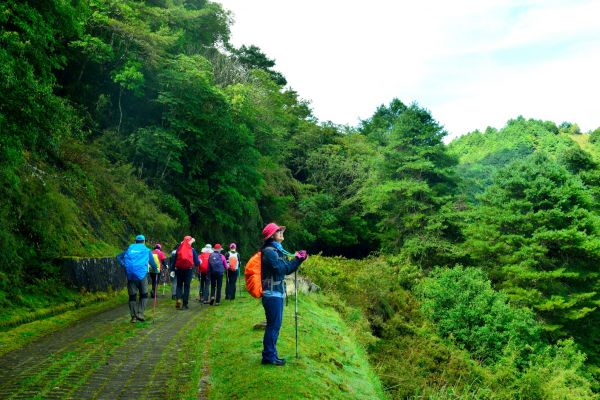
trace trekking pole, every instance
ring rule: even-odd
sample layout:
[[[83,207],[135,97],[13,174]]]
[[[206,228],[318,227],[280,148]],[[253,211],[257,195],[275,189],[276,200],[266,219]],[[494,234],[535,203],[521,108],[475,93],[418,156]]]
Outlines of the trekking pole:
[[[296,348],[296,358],[299,358],[298,349],[298,297],[297,276],[297,272],[294,272],[295,297],[295,328]]]
[[[155,287],[154,294],[153,312],[153,316],[152,321],[154,325],[155,322],[155,315],[156,301],[157,291]],[[164,290],[164,287],[163,288]]]

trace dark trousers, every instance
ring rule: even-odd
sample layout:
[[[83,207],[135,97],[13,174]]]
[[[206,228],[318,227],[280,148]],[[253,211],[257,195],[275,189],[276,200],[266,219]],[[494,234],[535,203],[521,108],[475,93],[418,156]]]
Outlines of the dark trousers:
[[[222,286],[223,278],[223,274],[218,274],[212,273],[211,275],[210,273],[211,291],[211,300],[215,298],[215,290],[216,288],[216,303],[220,303],[221,297]]]
[[[234,300],[235,299],[236,289],[236,284],[238,276],[238,272],[236,269],[235,271],[227,270],[226,294],[226,299]]]
[[[155,292],[156,294],[156,289],[159,282],[160,276],[160,275],[161,274],[157,273],[150,272],[149,274],[152,286],[151,297],[154,297]]]
[[[193,275],[193,269],[178,269],[174,272],[176,273],[177,282],[176,299],[183,299],[183,304],[186,305],[188,304],[190,290],[190,286]]]
[[[209,282],[208,273],[198,273],[199,287],[199,296],[200,300],[205,302],[208,301],[209,289]]]
[[[263,297],[262,302],[267,322],[263,340],[263,348],[262,357],[264,361],[273,362],[278,356],[276,345],[282,323],[283,309],[284,303],[282,297]]]

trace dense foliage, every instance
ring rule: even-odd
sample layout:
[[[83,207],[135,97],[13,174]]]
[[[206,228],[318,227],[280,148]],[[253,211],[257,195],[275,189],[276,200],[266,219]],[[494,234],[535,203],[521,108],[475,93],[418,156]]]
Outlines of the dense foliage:
[[[583,134],[576,124],[513,118],[503,128],[472,132],[445,145],[443,126],[422,106],[393,100],[354,128],[316,120],[307,101],[291,88],[273,60],[253,44],[236,48],[229,42],[231,15],[218,4],[204,0],[122,0],[30,1],[8,0],[0,3],[0,183],[5,189],[0,201],[0,245],[8,262],[0,265],[0,305],[18,301],[27,287],[58,273],[53,261],[63,256],[112,256],[138,232],[170,248],[189,232],[200,242],[236,242],[246,257],[258,246],[260,229],[268,220],[288,225],[285,244],[290,250],[302,246],[310,252],[359,258],[378,253],[387,256],[363,262],[332,262],[313,276],[356,310],[367,313],[372,333],[380,340],[369,348],[394,397],[416,396],[452,388],[465,395],[484,396],[487,389],[522,398],[551,398],[548,391],[561,394],[577,381],[585,398],[592,382],[586,374],[600,371],[597,331],[600,326],[598,267],[600,259],[600,129]],[[399,375],[407,368],[410,381]],[[543,381],[548,373],[558,380]]]

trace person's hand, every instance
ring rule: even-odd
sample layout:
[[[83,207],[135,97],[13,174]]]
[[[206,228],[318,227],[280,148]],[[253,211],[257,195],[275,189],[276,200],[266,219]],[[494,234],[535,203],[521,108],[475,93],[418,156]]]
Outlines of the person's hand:
[[[175,271],[171,271],[170,273],[170,277],[173,278],[175,277]]]
[[[307,254],[306,250],[303,250],[296,252],[295,256],[300,260],[303,261],[307,259],[308,258],[308,254]]]

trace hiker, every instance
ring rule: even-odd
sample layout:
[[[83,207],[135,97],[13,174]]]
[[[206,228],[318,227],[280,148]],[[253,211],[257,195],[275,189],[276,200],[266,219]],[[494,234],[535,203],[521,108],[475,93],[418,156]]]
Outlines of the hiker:
[[[306,260],[308,256],[305,250],[297,252],[291,260],[287,261],[286,256],[292,256],[292,254],[286,251],[281,244],[284,239],[285,226],[279,226],[274,223],[269,223],[264,228],[262,232],[264,243],[261,249],[262,253],[261,265],[262,285],[262,302],[265,312],[267,323],[265,330],[263,342],[262,364],[270,364],[278,366],[285,366],[285,359],[278,357],[276,345],[282,321],[285,290],[284,278],[298,269],[302,262]]]
[[[169,265],[168,267],[170,271],[169,274],[171,285],[172,296],[171,300],[176,300],[177,276],[176,278],[175,269],[175,257],[177,249],[178,248],[174,248],[171,252],[169,260]]]
[[[148,283],[147,281],[148,263],[156,273],[158,267],[155,262],[152,252],[145,244],[145,236],[140,234],[136,236],[134,245],[133,243],[124,251],[117,256],[118,263],[126,269],[127,279],[127,286],[129,297],[129,306],[132,324],[138,321],[145,321],[144,312],[148,298]],[[139,292],[139,300],[136,304],[136,296]]]
[[[208,274],[209,261],[209,257],[213,252],[211,244],[206,244],[201,251],[200,257],[201,263],[198,269],[199,291],[199,295],[198,300],[204,304],[208,304],[209,284],[210,280]]]
[[[213,248],[214,252],[209,257],[209,272],[208,274],[210,278],[211,288],[210,300],[209,304],[218,306],[220,303],[223,278],[224,273],[229,269],[225,257],[221,254],[222,246],[218,243]],[[215,296],[215,288],[216,290],[216,299]]]
[[[239,273],[239,263],[240,257],[236,250],[237,246],[236,243],[231,243],[229,246],[229,251],[226,256],[227,262],[230,268],[227,270],[226,293],[225,300],[234,300],[236,292],[236,284]]]
[[[154,298],[157,287],[160,280],[160,273],[164,267],[164,262],[166,258],[164,254],[161,249],[161,244],[157,243],[152,251],[153,255],[156,255],[155,262],[156,262],[158,258],[158,271],[156,274],[149,266],[149,273],[151,281],[152,287],[150,298]]]
[[[192,236],[185,236],[183,240],[178,247],[176,251],[174,264],[175,268],[175,273],[177,281],[176,300],[176,309],[189,309],[188,305],[190,286],[194,271],[193,268],[199,266],[200,262],[197,252],[191,245],[196,241]]]

